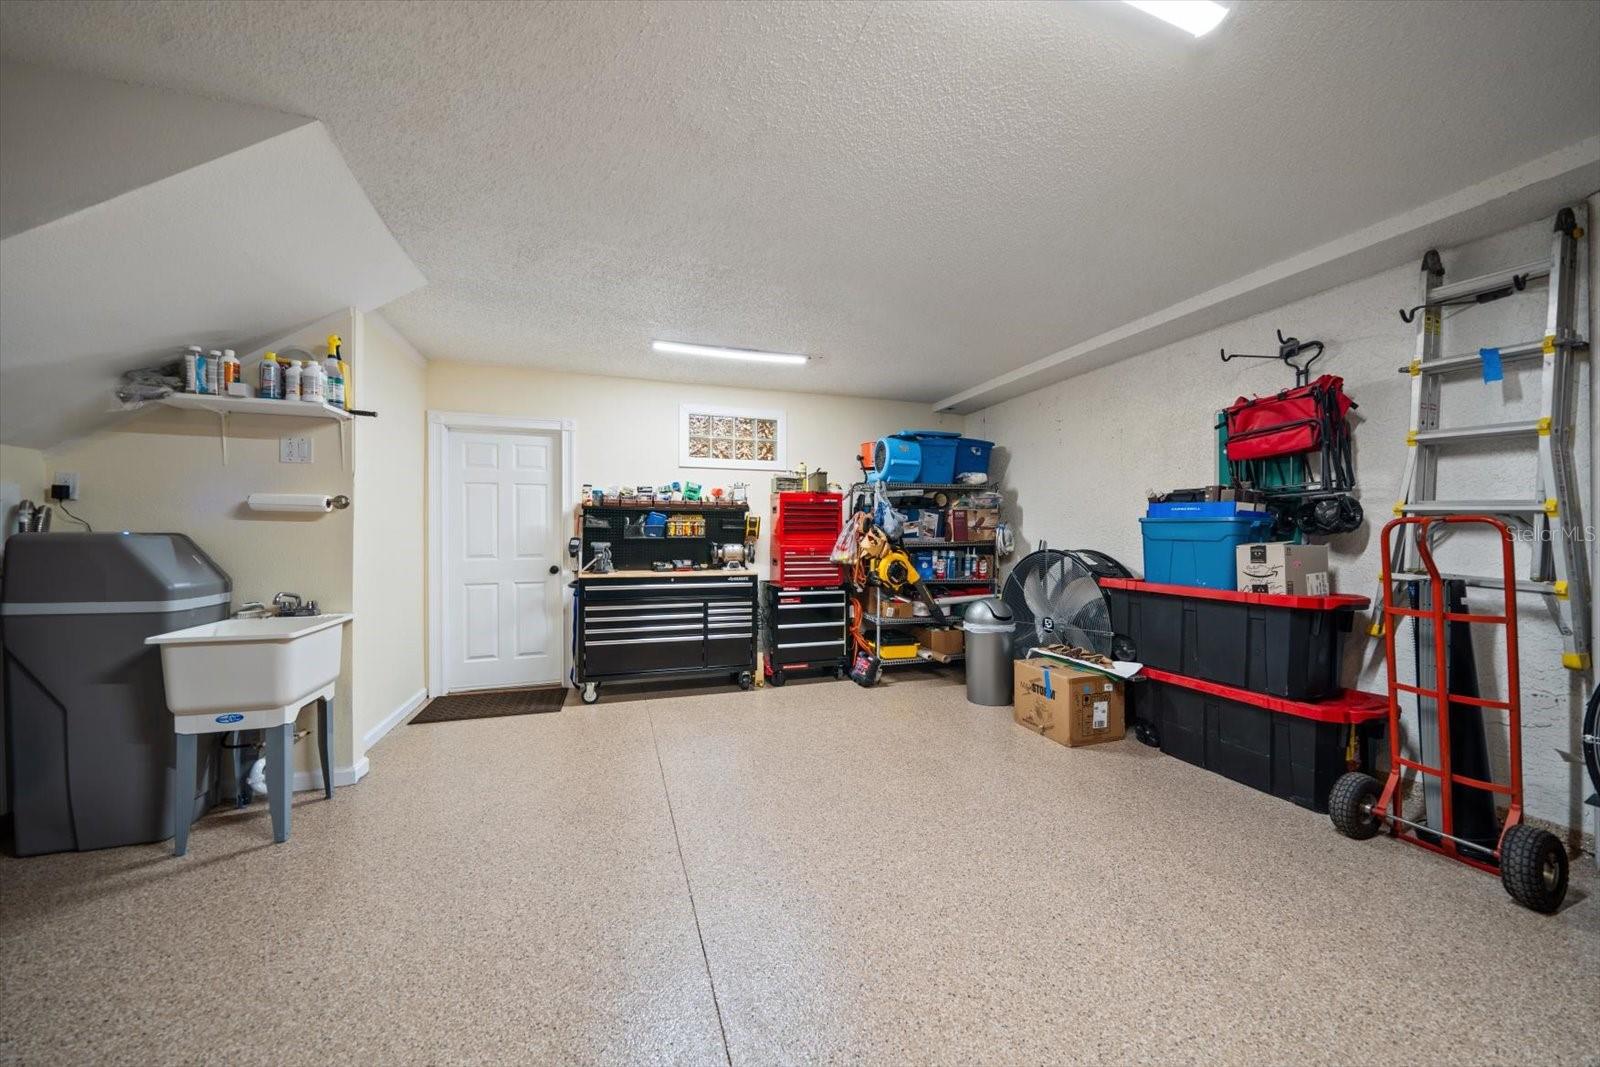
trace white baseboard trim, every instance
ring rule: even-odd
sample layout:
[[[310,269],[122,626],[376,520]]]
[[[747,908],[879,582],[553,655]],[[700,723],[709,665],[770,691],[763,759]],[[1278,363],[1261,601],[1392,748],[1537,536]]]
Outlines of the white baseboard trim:
[[[362,752],[369,750],[389,733],[392,729],[406,721],[428,698],[428,693],[425,687],[416,691],[381,721],[365,734],[362,740]]]
[[[369,772],[370,764],[364,755],[351,767],[335,767],[333,777],[335,788],[355,784]],[[296,771],[293,788],[297,792],[312,790],[320,790],[324,788],[321,769],[309,771]]]

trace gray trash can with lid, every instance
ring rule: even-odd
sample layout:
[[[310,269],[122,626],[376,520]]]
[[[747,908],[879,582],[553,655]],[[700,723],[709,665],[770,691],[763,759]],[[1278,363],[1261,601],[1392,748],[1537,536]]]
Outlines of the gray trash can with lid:
[[[1015,623],[1012,611],[1000,599],[989,599],[970,604],[964,616],[967,699],[972,703],[989,706],[1011,705],[1013,697],[1013,669],[1012,642]]]
[[[195,801],[183,810],[204,812],[214,798],[216,738],[207,739],[195,781],[175,782],[174,722],[166,704],[159,650],[143,643],[147,636],[228,618],[231,579],[189,538],[176,534],[103,533],[16,534],[6,540],[0,586],[0,639],[4,646],[7,788],[18,856],[161,841],[173,835],[174,789],[186,790]]]

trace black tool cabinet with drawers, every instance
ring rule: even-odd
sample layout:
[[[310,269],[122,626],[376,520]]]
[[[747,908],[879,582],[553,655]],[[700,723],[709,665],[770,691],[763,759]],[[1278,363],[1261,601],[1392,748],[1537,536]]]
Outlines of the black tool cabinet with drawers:
[[[846,591],[842,586],[818,588],[785,588],[766,582],[764,622],[767,678],[771,685],[782,686],[790,672],[830,672],[841,678],[847,675],[848,659],[846,617]]]
[[[756,575],[748,571],[699,570],[667,574],[645,571],[626,571],[581,576],[577,581],[575,617],[576,640],[575,667],[584,703],[595,703],[602,682],[660,677],[725,673],[746,690],[752,685],[756,653]]]

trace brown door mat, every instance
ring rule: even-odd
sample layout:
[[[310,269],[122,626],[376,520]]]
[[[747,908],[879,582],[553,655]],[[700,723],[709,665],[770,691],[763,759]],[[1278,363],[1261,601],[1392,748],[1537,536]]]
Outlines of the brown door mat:
[[[562,708],[567,692],[564,686],[489,691],[453,694],[433,699],[410,723],[419,724],[553,712]]]

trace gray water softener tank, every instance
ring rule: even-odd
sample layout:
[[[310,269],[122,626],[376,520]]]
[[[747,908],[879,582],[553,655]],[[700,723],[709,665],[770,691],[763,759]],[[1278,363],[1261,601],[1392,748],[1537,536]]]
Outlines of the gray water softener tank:
[[[228,618],[232,581],[196,544],[181,534],[16,534],[5,540],[0,590],[0,641],[4,647],[7,790],[18,856],[159,841],[172,837],[174,789],[189,791],[197,800],[188,810],[201,814],[214,803],[217,734],[204,736],[196,781],[174,782],[175,744],[172,717],[166,707],[159,651],[143,643],[147,636]]]

